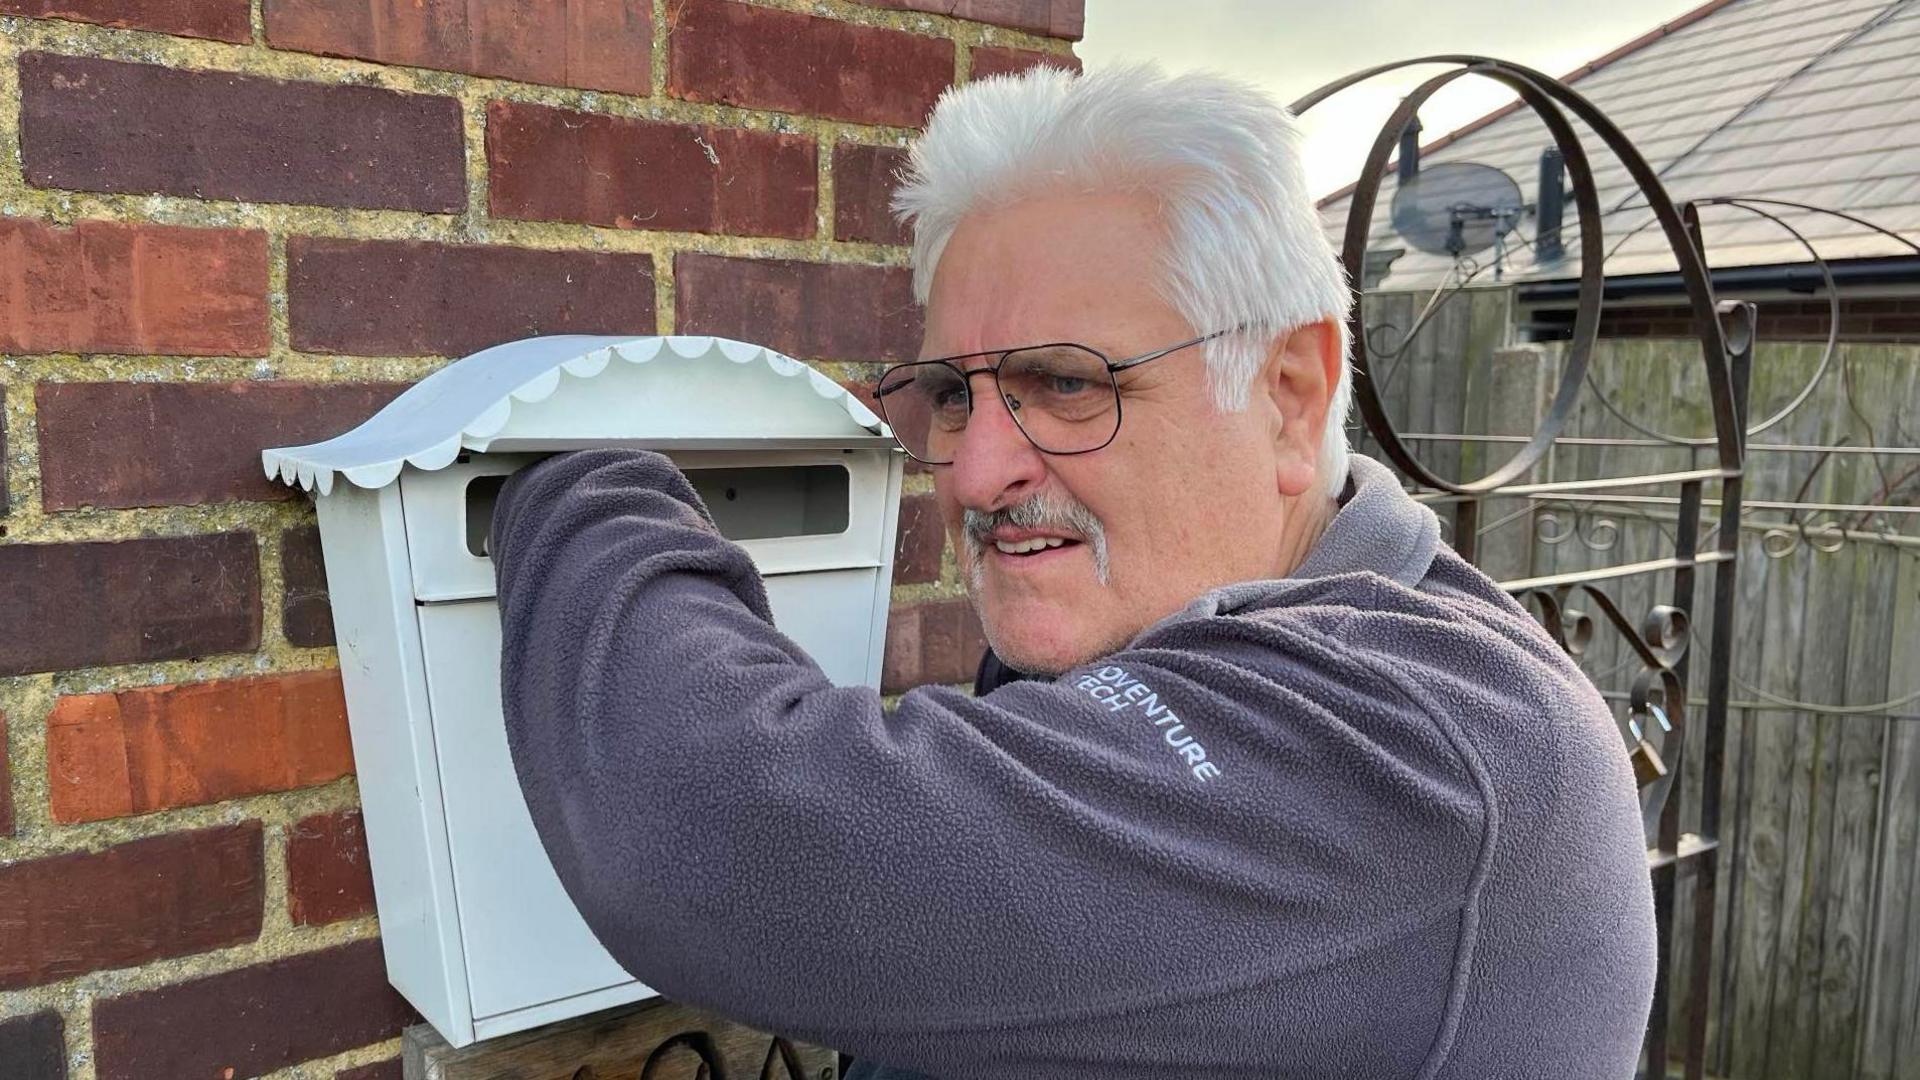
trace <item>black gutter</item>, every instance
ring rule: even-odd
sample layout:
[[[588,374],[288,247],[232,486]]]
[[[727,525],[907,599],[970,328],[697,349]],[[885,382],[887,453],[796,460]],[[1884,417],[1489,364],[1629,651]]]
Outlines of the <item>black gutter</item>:
[[[1812,294],[1824,288],[1824,278],[1817,263],[1804,263],[1718,269],[1710,274],[1716,292],[1740,293],[1778,291]],[[1920,256],[1831,261],[1827,265],[1836,285],[1842,288],[1897,284],[1920,284]],[[1679,272],[1607,277],[1603,289],[1604,300],[1686,295]],[[1515,300],[1522,304],[1573,304],[1577,301],[1578,280],[1562,280],[1516,285]]]

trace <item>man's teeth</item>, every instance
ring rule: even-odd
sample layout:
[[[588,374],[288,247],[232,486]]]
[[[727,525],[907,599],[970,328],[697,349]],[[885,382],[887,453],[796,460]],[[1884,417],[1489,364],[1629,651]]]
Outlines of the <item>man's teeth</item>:
[[[1023,554],[1060,546],[1066,543],[1066,539],[1055,537],[1036,537],[1031,539],[1017,542],[995,541],[995,546],[1000,552],[1008,554]]]

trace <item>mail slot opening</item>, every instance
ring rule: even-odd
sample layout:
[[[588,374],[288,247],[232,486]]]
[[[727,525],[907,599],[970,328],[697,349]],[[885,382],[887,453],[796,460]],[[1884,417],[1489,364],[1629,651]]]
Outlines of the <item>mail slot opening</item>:
[[[476,556],[485,557],[489,555],[488,541],[494,510],[500,490],[508,477],[504,475],[478,476],[467,485],[465,496],[466,514],[466,541],[469,552]]]
[[[686,473],[724,536],[735,541],[773,537],[839,534],[848,529],[850,476],[846,468],[836,465],[778,466],[693,469]]]
[[[850,473],[838,464],[691,469],[687,474],[723,535],[735,541],[787,536],[833,535],[845,532],[849,524]],[[506,475],[475,477],[465,489],[467,551],[480,558],[489,556],[488,539],[495,505]]]

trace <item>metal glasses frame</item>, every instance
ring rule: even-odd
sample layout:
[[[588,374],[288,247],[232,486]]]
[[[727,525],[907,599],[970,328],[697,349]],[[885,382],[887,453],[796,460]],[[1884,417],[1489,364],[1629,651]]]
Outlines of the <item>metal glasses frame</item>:
[[[875,385],[875,398],[883,418],[892,426],[892,418],[887,415],[885,396],[909,384],[904,381],[891,389],[885,384],[895,373],[909,369],[940,365],[956,373],[967,394],[967,413],[970,418],[974,403],[971,379],[984,373],[993,375],[996,395],[1007,405],[1016,425],[1028,442],[1041,452],[1057,456],[1072,456],[1095,452],[1111,444],[1123,421],[1123,404],[1114,375],[1178,351],[1250,328],[1248,323],[1200,336],[1120,361],[1111,360],[1100,350],[1075,342],[1052,342],[896,364],[884,370]],[[1020,421],[1018,399],[1009,399],[999,384],[999,373],[1008,356],[1016,353],[1056,347],[1072,347],[1088,353],[1103,362],[1114,397],[1115,417],[1112,431],[1100,445],[1080,450],[1059,451],[1042,446]],[[976,357],[998,357],[997,362],[968,371],[959,363]],[[902,439],[901,446],[915,460],[930,466],[951,464],[951,460],[933,461],[916,454]]]

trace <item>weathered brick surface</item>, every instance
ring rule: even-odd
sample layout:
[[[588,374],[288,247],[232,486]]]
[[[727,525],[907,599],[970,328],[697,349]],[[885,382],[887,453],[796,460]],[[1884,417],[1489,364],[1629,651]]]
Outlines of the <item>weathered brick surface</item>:
[[[20,1080],[63,1080],[67,1075],[63,1019],[57,1011],[49,1009],[0,1021],[0,1076]]]
[[[155,1077],[253,1076],[390,1038],[418,1018],[388,983],[378,940],[366,940],[160,988],[99,1001],[94,1008],[96,1071],[100,1080],[148,1080]]]
[[[7,736],[7,720],[4,713],[0,713],[0,837],[11,837],[15,831],[14,806],[11,787],[11,767]]]
[[[260,454],[264,448],[320,441],[351,429],[398,394],[407,384],[317,383],[242,381],[227,383],[39,383],[36,394],[45,509],[62,510],[84,506],[123,507],[295,498],[300,492],[263,475]]]
[[[335,644],[334,631],[321,542],[318,527],[309,525],[284,530],[281,536],[283,633],[291,644],[303,647],[323,647]]]
[[[632,119],[498,100],[489,104],[487,118],[490,211],[495,217],[576,222],[613,227],[804,238],[814,233],[818,175],[815,140],[809,136]]]
[[[131,841],[99,852],[81,852],[0,865],[0,990],[38,985],[97,970],[133,966],[253,940],[260,930],[264,899],[262,831],[258,821]]]
[[[529,250],[510,247],[296,237],[288,243],[288,304],[293,346],[299,350],[357,355],[462,355],[497,344],[539,334],[647,334],[655,331],[653,269],[650,255]]]
[[[910,10],[953,16],[961,19],[995,24],[1055,37],[1078,39],[1083,35],[1085,0],[860,0],[869,6],[902,10]]]
[[[970,601],[962,599],[928,601],[892,610],[889,619],[882,677],[882,692],[896,693],[927,684],[971,684],[987,644]]]
[[[459,103],[450,97],[407,94],[372,87],[306,83],[31,52],[21,58],[21,155],[27,178],[35,186],[111,192],[160,193],[202,198],[443,212],[461,211],[466,205],[462,124]]]
[[[473,3],[468,0],[415,0],[401,5],[335,0],[264,0],[266,38],[273,47],[414,66],[444,69],[529,82],[648,95],[651,89],[652,18],[649,0],[570,0],[564,3]]]
[[[954,73],[954,45],[950,40],[722,0],[681,0],[669,5],[669,92],[683,99],[810,114],[866,123],[918,127]]]
[[[7,480],[7,427],[6,390],[5,386],[0,386],[0,519],[4,519],[10,512],[10,507]],[[0,527],[0,536],[4,536],[3,527]]]
[[[929,494],[906,495],[901,499],[893,576],[894,584],[926,583],[937,580],[940,575],[942,559],[946,544],[946,535],[935,497]]]
[[[181,659],[258,648],[260,632],[259,550],[251,532],[231,532],[210,535],[95,542],[0,545],[0,611],[38,613],[37,618],[0,618],[0,676],[102,665]]]
[[[334,1080],[403,1080],[403,1067],[400,1059],[395,1058],[368,1065],[339,1071],[334,1074]]]
[[[251,40],[249,0],[0,0],[0,14],[63,19],[127,28],[243,43]]]
[[[354,767],[339,672],[327,670],[61,697],[47,720],[48,787],[52,814],[56,821],[74,822],[130,815],[324,783],[349,774]]]
[[[911,231],[893,216],[890,203],[900,173],[906,168],[908,157],[906,149],[843,142],[835,146],[832,165],[834,178],[834,234],[836,239],[903,245],[911,242]]]
[[[685,253],[675,256],[676,325],[682,333],[715,334],[763,344],[800,358],[866,361],[909,359],[917,353],[923,318],[912,297],[910,272],[906,268],[737,258]]]
[[[265,232],[82,221],[64,229],[25,219],[0,217],[0,353],[76,352],[260,356],[268,350],[268,244]]]
[[[362,818],[358,810],[311,816],[292,825],[287,836],[287,864],[290,918],[297,925],[321,925],[374,912],[374,895]]]
[[[1076,72],[1081,71],[1081,64],[1076,57],[1025,49],[982,46],[971,50],[971,78],[980,79],[995,75],[1019,73],[1036,66],[1049,66]]]

